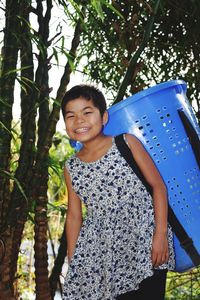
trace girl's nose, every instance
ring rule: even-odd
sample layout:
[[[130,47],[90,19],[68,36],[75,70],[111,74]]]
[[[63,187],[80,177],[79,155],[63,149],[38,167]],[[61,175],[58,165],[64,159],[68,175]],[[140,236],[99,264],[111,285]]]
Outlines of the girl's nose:
[[[84,117],[82,116],[78,116],[76,117],[76,121],[79,125],[79,123],[83,123],[84,121]]]

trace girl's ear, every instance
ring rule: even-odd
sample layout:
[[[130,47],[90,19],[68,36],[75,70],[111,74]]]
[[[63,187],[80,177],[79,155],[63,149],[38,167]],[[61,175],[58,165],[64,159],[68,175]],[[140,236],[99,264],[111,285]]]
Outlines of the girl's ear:
[[[103,115],[103,125],[105,125],[108,121],[108,114],[107,110],[106,110]]]

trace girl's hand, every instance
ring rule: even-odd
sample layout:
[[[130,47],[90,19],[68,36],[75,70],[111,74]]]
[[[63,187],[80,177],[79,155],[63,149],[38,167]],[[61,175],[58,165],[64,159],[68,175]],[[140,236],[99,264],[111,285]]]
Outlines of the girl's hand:
[[[157,267],[167,262],[169,258],[168,241],[166,233],[162,233],[155,230],[153,237],[152,250],[151,257],[152,259],[152,263],[153,267]]]

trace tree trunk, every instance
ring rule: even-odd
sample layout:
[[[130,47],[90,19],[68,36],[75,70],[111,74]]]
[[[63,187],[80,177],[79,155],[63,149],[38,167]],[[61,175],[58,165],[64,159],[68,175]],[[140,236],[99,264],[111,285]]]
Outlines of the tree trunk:
[[[51,292],[52,299],[54,299],[55,294],[58,287],[58,283],[60,282],[59,278],[61,273],[64,262],[66,256],[67,250],[67,246],[66,235],[65,226],[60,240],[60,245],[58,249],[58,253],[56,259],[54,263],[54,267],[53,267],[51,275],[49,279],[50,282]]]
[[[5,255],[3,261],[0,266],[0,299],[5,300],[14,300],[14,292],[12,282],[12,252],[13,246],[12,242],[14,233],[12,228],[8,227],[6,223],[7,219],[6,218],[10,201],[10,163],[11,151],[10,147],[12,135],[11,129],[12,125],[12,108],[14,100],[14,89],[16,74],[17,57],[19,46],[18,42],[19,32],[19,21],[18,16],[20,12],[19,1],[11,0],[6,0],[6,19],[4,40],[3,53],[3,57],[1,69],[0,90],[0,98],[1,102],[0,119],[0,167],[1,171],[0,178],[0,230],[1,238],[5,244]]]
[[[14,230],[14,234],[12,258],[12,272],[11,272],[13,280],[17,269],[17,262],[19,250],[21,243],[24,226],[27,219],[28,209],[29,204],[28,201],[28,195],[29,189],[28,185],[30,180],[29,178],[32,176],[31,171],[33,169],[34,155],[35,131],[35,119],[36,115],[35,102],[35,90],[32,84],[34,75],[33,70],[33,60],[32,45],[30,37],[29,20],[30,5],[25,1],[21,1],[21,11],[20,16],[22,16],[23,20],[20,33],[20,45],[21,53],[20,51],[21,65],[21,78],[30,83],[28,85],[24,85],[24,89],[21,87],[21,144],[17,169],[15,173],[16,178],[20,184],[27,198],[25,198],[15,182],[11,196],[11,204],[9,208],[8,223]]]
[[[19,12],[19,8],[18,1],[10,0],[6,2],[6,23],[5,28],[4,43],[2,57],[1,75],[0,82],[0,101],[1,105],[0,116],[0,166],[1,170],[0,179],[0,231],[2,231],[5,224],[5,218],[8,206],[10,199],[9,195],[10,185],[9,181],[10,181],[9,175],[10,169],[9,162],[10,164],[10,146],[12,135],[11,129],[12,115],[12,108],[14,100],[14,87],[16,75],[16,71],[15,71],[17,63],[18,47],[19,47],[17,38],[18,34],[18,29],[19,25],[17,16]]]
[[[38,68],[36,74],[36,82],[39,89],[38,98],[39,109],[38,132],[37,155],[34,173],[35,185],[31,184],[32,196],[33,202],[35,199],[35,224],[34,228],[35,236],[35,243],[34,247],[35,251],[35,270],[36,292],[36,300],[49,300],[51,299],[48,274],[47,233],[47,207],[48,199],[47,195],[48,183],[48,151],[44,148],[43,141],[46,133],[49,115],[49,99],[48,56],[47,49],[48,51],[49,27],[49,23],[51,16],[52,4],[51,0],[46,0],[46,11],[43,15],[43,4],[41,0],[37,0],[37,12],[39,27],[38,37],[42,42],[42,49],[39,54],[38,59]],[[44,153],[42,161],[39,159],[40,153]]]

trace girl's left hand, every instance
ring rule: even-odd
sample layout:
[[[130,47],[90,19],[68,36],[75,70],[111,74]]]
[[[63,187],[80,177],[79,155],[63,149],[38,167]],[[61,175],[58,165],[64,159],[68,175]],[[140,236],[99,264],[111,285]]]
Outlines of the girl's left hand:
[[[155,268],[167,262],[169,258],[169,254],[168,243],[167,234],[165,233],[159,232],[155,230],[153,237],[152,250],[151,256],[152,260],[152,264],[154,268]]]

